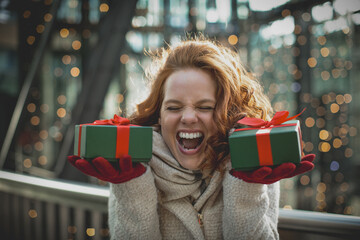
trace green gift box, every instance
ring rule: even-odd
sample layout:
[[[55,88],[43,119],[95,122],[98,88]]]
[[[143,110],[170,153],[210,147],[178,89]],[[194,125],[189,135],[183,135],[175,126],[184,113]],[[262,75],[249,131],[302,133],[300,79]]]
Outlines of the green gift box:
[[[288,121],[281,124],[268,127],[260,127],[240,128],[235,130],[229,138],[230,156],[231,156],[232,168],[236,170],[248,171],[253,170],[261,166],[272,166],[279,165],[286,162],[292,162],[296,164],[300,163],[302,154],[300,122],[297,120],[291,120],[293,121]]]
[[[110,161],[114,161],[122,156],[122,155],[127,154],[131,156],[133,162],[148,162],[152,156],[152,133],[153,129],[150,127],[146,127],[130,125],[102,125],[98,123],[96,124],[86,124],[76,125],[75,128],[74,154],[82,158],[91,159],[101,156]]]

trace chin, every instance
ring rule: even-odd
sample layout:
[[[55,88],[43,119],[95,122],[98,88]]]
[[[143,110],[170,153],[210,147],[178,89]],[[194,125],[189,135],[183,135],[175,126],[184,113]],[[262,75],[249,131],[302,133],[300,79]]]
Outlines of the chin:
[[[197,159],[180,159],[182,158],[178,159],[177,160],[182,167],[189,170],[200,170],[200,161]]]

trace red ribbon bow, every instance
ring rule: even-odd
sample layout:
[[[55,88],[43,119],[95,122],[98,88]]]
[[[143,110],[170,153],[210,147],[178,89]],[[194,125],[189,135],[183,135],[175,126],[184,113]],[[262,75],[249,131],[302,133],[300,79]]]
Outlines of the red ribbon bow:
[[[242,125],[247,125],[252,127],[259,128],[263,127],[265,128],[269,127],[273,125],[279,125],[287,121],[294,119],[300,115],[304,112],[306,108],[304,108],[300,113],[292,117],[289,117],[288,119],[289,112],[287,111],[282,111],[276,112],[272,119],[270,121],[266,121],[262,119],[245,117],[238,121],[237,123],[244,124]]]
[[[93,124],[98,125],[128,125],[130,124],[130,120],[126,118],[121,117],[115,114],[114,113],[114,117],[112,119],[98,120],[94,121]]]

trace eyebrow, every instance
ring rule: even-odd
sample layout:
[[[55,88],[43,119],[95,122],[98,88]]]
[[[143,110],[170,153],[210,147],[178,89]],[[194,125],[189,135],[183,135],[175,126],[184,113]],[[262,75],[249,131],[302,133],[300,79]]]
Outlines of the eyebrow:
[[[215,101],[211,99],[203,99],[195,103],[198,104],[202,104],[207,103],[216,104],[216,101]],[[168,99],[170,100],[167,100],[163,103],[166,104],[172,104],[170,103],[177,104],[181,104],[182,102],[178,100],[172,99]]]

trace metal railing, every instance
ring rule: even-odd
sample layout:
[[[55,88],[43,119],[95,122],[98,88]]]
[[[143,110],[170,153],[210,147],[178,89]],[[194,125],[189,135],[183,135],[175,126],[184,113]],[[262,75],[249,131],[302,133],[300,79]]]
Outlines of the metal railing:
[[[0,233],[1,239],[40,239],[108,239],[107,218],[107,202],[109,194],[109,188],[60,180],[52,180],[8,172],[0,170]],[[298,210],[286,210],[280,209],[279,228],[281,239],[334,239],[359,239],[360,233],[360,217]]]

